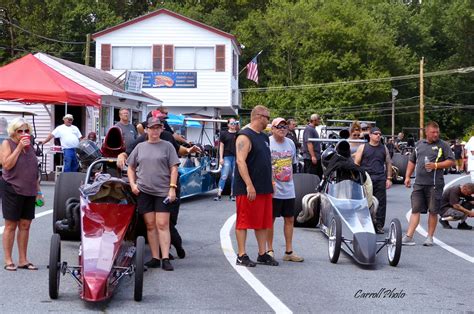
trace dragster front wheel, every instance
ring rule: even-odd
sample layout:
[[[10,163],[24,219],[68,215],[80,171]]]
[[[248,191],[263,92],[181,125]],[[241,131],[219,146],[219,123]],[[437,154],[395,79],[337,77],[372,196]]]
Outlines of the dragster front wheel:
[[[134,298],[135,301],[142,301],[143,287],[144,260],[145,240],[144,236],[138,236],[136,242],[135,267],[135,275]]]
[[[61,265],[61,239],[59,234],[53,234],[51,238],[50,250],[49,263],[49,294],[51,299],[57,299],[58,297],[60,279]]]
[[[342,225],[341,220],[339,216],[335,215],[331,220],[331,224],[329,230],[329,239],[328,248],[329,258],[331,263],[337,263],[340,253],[341,249],[342,237]]]
[[[392,266],[397,266],[399,262],[401,254],[402,244],[402,236],[401,223],[397,218],[393,218],[390,224],[388,237],[387,242],[387,253],[389,264]]]

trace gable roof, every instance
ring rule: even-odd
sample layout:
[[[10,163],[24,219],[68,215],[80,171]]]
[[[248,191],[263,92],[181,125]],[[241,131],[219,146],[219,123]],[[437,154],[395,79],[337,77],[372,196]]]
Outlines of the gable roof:
[[[149,94],[142,91],[141,93],[134,93],[126,91],[124,87],[124,80],[119,80],[114,76],[107,72],[93,67],[80,64],[59,58],[43,53],[38,53],[34,56],[46,64],[45,57],[55,61],[60,64],[97,83],[110,90],[110,94],[106,92],[101,87],[101,95],[120,95],[123,97],[138,100],[146,103],[157,104],[161,105],[162,101],[159,99]],[[47,65],[53,68],[55,67],[50,64]]]
[[[231,34],[197,21],[174,12],[166,9],[160,9],[122,23],[111,27],[93,34],[92,37],[94,40],[104,35],[115,31],[128,26],[159,15],[161,14],[165,14],[181,20],[185,22],[189,23],[195,26],[200,27],[207,30],[227,38],[231,39],[240,53],[240,45],[237,40],[235,36]]]

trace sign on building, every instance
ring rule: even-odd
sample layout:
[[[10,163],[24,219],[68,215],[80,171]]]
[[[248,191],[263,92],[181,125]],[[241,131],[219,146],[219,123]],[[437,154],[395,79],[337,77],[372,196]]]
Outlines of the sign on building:
[[[143,83],[143,88],[197,88],[197,72],[142,72],[144,76]]]
[[[144,76],[142,73],[138,72],[131,71],[127,71],[125,82],[125,91],[130,92],[137,93],[141,93]]]

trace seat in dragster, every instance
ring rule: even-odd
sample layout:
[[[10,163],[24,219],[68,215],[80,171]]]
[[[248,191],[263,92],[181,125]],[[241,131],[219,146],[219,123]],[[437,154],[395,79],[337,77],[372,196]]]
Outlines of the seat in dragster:
[[[134,299],[139,302],[142,298],[144,265],[143,259],[145,240],[142,236],[136,237],[135,232],[136,216],[136,202],[128,184],[120,178],[113,177],[109,174],[103,174],[91,175],[93,169],[105,169],[99,164],[115,163],[116,159],[98,159],[91,164],[85,177],[85,182],[91,182],[80,187],[80,230],[81,240],[77,266],[71,266],[61,260],[61,239],[59,234],[53,234],[51,242],[49,268],[49,291],[51,299],[57,299],[59,290],[60,274],[70,273],[80,287],[80,297],[87,301],[101,301],[110,297],[122,277],[134,275]],[[89,180],[93,176],[94,180]]]
[[[371,192],[363,185],[372,189],[367,180],[371,178],[353,162],[350,156],[349,143],[343,140],[339,142],[335,148],[331,147],[325,150],[322,156],[323,167],[325,168],[323,178],[317,189],[316,193],[311,193],[304,196],[302,200],[302,210],[296,218],[299,223],[303,223],[315,217],[319,217],[319,226],[322,232],[327,236],[329,241],[328,250],[329,258],[332,263],[337,263],[340,254],[341,248],[360,264],[365,265],[373,265],[376,261],[376,254],[380,252],[383,247],[387,247],[389,265],[394,266],[398,264],[401,253],[401,225],[399,220],[395,218],[390,222],[388,236],[383,240],[378,240],[374,229],[373,220],[378,202],[375,197],[370,201]]]

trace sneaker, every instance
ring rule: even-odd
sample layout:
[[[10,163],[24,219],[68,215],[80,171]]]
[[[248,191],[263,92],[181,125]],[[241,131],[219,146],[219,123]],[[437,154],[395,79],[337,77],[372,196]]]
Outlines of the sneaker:
[[[410,236],[406,235],[402,238],[402,245],[408,246],[412,246],[416,245],[415,241]]]
[[[303,262],[304,260],[305,259],[299,256],[293,252],[290,254],[286,254],[286,252],[284,256],[283,255],[283,259],[284,261],[299,262]]]
[[[245,254],[241,256],[237,256],[236,263],[236,265],[240,266],[251,267],[255,267],[256,265],[256,263],[251,260],[247,254]]]
[[[180,259],[184,259],[186,255],[185,251],[181,245],[180,247],[176,247],[176,251],[178,256]]]
[[[257,263],[260,264],[271,266],[278,266],[279,264],[272,256],[267,253],[262,254],[264,255],[258,255],[257,259]]]
[[[463,230],[472,230],[473,227],[469,225],[464,221],[465,222],[458,223],[458,224],[457,228]]]
[[[433,246],[433,238],[428,236],[425,241],[424,240],[423,246]]]
[[[452,229],[452,228],[448,221],[442,220],[442,217],[441,219],[440,217],[439,222],[443,227],[443,228],[448,229]]]
[[[162,269],[166,271],[173,271],[174,269],[169,259],[167,258],[166,258],[162,260]]]
[[[221,201],[221,196],[217,196],[212,200],[217,201]]]
[[[231,196],[230,199],[232,201],[236,201],[236,200],[235,196]]]
[[[273,258],[274,258],[274,250],[270,250],[265,253],[269,255]]]
[[[384,234],[384,230],[382,226],[378,225],[377,226],[376,224],[375,229],[376,234]]]
[[[162,265],[161,264],[160,260],[156,258],[152,258],[152,259],[145,263],[144,265],[150,268],[158,268]]]

